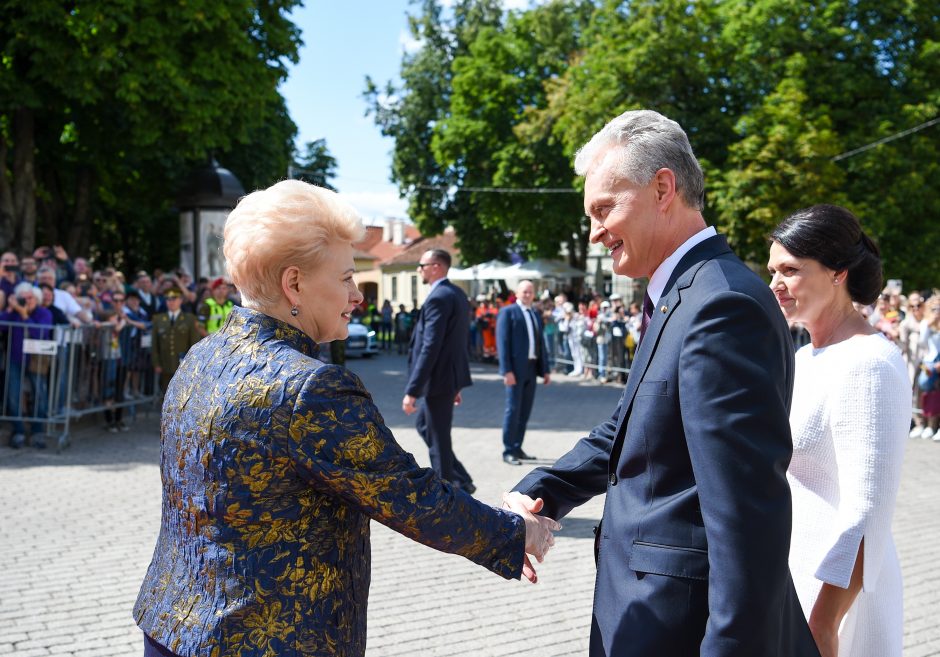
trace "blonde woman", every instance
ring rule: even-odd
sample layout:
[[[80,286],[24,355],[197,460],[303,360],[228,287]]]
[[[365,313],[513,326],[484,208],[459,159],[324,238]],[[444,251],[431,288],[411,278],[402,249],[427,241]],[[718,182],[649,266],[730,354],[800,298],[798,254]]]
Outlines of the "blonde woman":
[[[526,554],[541,558],[550,546],[557,522],[525,512],[512,496],[506,502],[520,513],[487,506],[417,464],[395,441],[360,379],[341,366],[324,364],[318,357],[317,343],[345,339],[352,311],[363,299],[354,281],[353,246],[365,231],[351,208],[334,193],[293,179],[244,197],[226,221],[224,251],[231,280],[240,289],[245,307],[234,309],[221,329],[190,349],[166,390],[162,424],[163,512],[156,548],[133,613],[145,636],[145,655],[281,656],[364,655],[370,566],[369,521],[373,518],[414,540],[466,558],[506,578],[535,577]]]

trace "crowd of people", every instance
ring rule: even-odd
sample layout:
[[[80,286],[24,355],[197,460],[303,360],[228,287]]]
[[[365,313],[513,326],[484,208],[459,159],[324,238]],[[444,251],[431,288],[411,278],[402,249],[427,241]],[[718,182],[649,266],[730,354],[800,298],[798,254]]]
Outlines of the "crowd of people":
[[[912,291],[905,295],[897,282],[891,282],[882,292],[874,305],[858,308],[871,324],[898,347],[907,366],[913,389],[914,413],[910,435],[911,439],[928,439],[940,443],[940,290]]]
[[[553,295],[546,289],[533,304],[540,315],[544,329],[545,348],[551,370],[574,376],[595,379],[603,383],[612,382],[623,383],[638,341],[642,314],[637,303],[626,304],[621,295],[614,293],[608,297],[589,291],[582,295],[570,292]],[[511,293],[490,298],[479,295],[474,306],[474,322],[471,329],[471,353],[479,360],[494,360],[498,358],[495,330],[496,318],[500,308],[515,302],[515,295]]]
[[[642,315],[638,303],[626,304],[621,295],[614,293],[607,297],[590,291],[580,294],[570,291],[552,295],[547,289],[533,304],[543,322],[546,351],[551,371],[607,382],[624,382],[638,339]],[[511,292],[481,294],[470,300],[470,356],[474,361],[495,363],[499,360],[496,327],[499,310],[515,303],[516,294]],[[420,310],[416,302],[409,309],[401,303],[395,312],[390,301],[386,300],[380,306],[371,302],[359,313],[362,322],[374,329],[380,349],[405,354]]]
[[[237,290],[222,278],[194,280],[185,270],[138,272],[130,279],[112,266],[94,270],[85,257],[71,258],[62,246],[40,246],[22,257],[10,250],[0,255],[0,346],[4,355],[0,360],[3,407],[1,415],[11,418],[10,447],[19,448],[29,442],[36,448],[46,447],[44,418],[65,412],[68,372],[65,365],[69,347],[80,344],[86,346],[72,364],[72,375],[80,371],[82,381],[72,381],[72,408],[82,410],[99,402],[109,432],[128,431],[123,415],[124,402],[153,395],[157,389],[154,380],[157,374],[163,390],[183,355],[201,338],[218,330],[238,300]],[[53,369],[52,356],[24,353],[24,339],[55,339],[58,343],[59,366]],[[32,418],[28,433],[21,418]],[[72,330],[74,335],[65,339],[65,330]]]

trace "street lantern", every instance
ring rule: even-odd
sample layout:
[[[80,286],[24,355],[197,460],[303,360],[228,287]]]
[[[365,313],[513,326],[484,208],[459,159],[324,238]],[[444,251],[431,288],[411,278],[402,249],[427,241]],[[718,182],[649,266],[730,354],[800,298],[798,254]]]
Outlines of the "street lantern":
[[[185,181],[177,200],[180,216],[180,266],[191,274],[196,282],[202,277],[213,278],[225,275],[224,262],[222,251],[222,237],[226,218],[237,202],[245,193],[243,186],[232,172],[220,166],[213,158],[209,163],[193,171]]]

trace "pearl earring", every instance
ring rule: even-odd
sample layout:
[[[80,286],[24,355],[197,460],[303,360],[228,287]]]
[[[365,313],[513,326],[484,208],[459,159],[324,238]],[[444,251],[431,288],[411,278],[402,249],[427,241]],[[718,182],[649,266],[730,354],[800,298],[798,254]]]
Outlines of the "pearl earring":
[[[294,317],[298,316],[299,311],[297,307],[293,306],[290,311],[290,314]]]

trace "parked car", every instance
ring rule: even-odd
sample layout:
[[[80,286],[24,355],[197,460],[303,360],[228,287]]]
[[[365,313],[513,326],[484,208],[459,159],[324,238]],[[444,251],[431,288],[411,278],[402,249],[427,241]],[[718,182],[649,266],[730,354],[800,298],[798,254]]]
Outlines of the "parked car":
[[[358,318],[354,318],[348,325],[348,336],[345,341],[346,347],[345,352],[347,356],[360,356],[369,357],[379,352],[375,336],[375,331],[362,324]]]

